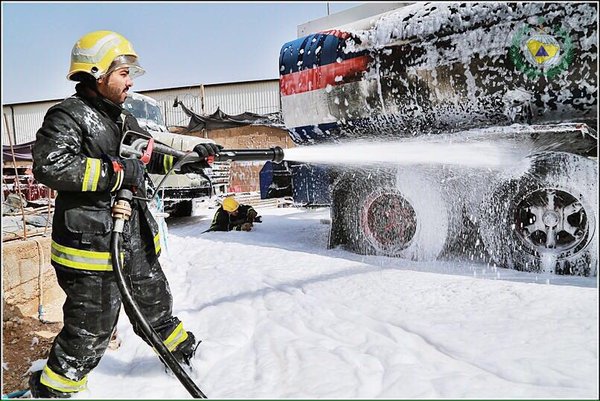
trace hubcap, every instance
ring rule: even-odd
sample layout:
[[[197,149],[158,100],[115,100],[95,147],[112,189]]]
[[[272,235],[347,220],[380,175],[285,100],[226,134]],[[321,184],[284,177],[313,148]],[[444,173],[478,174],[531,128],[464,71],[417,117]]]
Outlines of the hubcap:
[[[570,194],[561,190],[545,188],[531,193],[525,197],[517,207],[516,220],[516,226],[518,234],[528,248],[541,252],[552,250],[556,252],[563,252],[577,247],[585,239],[588,228],[588,220],[585,210],[579,200]]]
[[[543,215],[542,220],[546,226],[551,227],[556,227],[559,222],[560,217],[557,212],[553,211],[545,211]]]
[[[363,210],[363,218],[365,233],[374,246],[387,251],[397,251],[407,248],[416,233],[417,223],[416,214],[409,202],[397,193],[383,193],[373,198],[371,202],[368,202]]]

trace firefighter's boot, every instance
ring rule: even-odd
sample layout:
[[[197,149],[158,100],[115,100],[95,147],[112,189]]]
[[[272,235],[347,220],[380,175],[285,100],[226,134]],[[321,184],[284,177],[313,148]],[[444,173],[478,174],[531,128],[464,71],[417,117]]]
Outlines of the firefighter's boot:
[[[178,346],[173,352],[174,357],[178,360],[179,363],[188,366],[191,370],[191,360],[194,356],[199,345],[201,341],[197,341],[193,333],[188,331],[188,338],[180,344]]]
[[[29,385],[32,397],[33,398],[41,398],[45,399],[50,398],[70,398],[72,394],[62,392],[48,387],[40,382],[42,371],[40,370],[32,373],[29,380]]]

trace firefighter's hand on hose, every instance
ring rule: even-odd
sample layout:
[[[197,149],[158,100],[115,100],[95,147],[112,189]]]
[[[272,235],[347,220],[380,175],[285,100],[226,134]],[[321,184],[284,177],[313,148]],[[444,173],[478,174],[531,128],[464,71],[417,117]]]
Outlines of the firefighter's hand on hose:
[[[247,222],[247,223],[242,224],[240,229],[242,230],[240,231],[251,231],[253,226],[252,223]]]
[[[257,213],[254,209],[250,209],[247,213],[247,222],[251,222],[250,223],[254,222],[256,217],[257,217]]]
[[[182,171],[184,170],[183,167],[187,166],[192,169],[203,168],[210,168],[209,160],[208,162],[207,157],[216,155],[218,152],[224,148],[220,145],[209,143],[202,143],[196,145],[192,150],[197,153],[201,161],[198,162],[187,164],[182,167]]]
[[[134,188],[143,187],[144,183],[144,165],[140,160],[136,159],[122,159],[121,162],[123,169],[123,179],[120,188]]]

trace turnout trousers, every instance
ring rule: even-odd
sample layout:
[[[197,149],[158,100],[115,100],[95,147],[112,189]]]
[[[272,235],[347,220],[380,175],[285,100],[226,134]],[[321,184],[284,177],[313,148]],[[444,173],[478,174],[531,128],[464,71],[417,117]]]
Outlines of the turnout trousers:
[[[92,272],[55,266],[58,283],[66,294],[66,300],[63,306],[64,326],[54,341],[47,364],[42,373],[42,383],[51,388],[61,392],[70,393],[82,390],[86,387],[87,374],[98,365],[107,348],[121,308],[121,298],[114,271]],[[139,224],[132,224],[129,231],[125,233],[122,248],[125,258],[124,274],[127,280],[126,284],[147,321],[155,330],[169,349],[173,350],[187,339],[193,340],[193,335],[183,330],[183,325],[177,317],[172,316],[172,295],[166,278],[156,255],[149,252],[144,252],[144,248],[153,249],[154,245],[142,244],[140,230],[148,229]],[[124,308],[136,334],[150,344],[144,337],[143,333],[133,317],[133,311],[126,307]]]

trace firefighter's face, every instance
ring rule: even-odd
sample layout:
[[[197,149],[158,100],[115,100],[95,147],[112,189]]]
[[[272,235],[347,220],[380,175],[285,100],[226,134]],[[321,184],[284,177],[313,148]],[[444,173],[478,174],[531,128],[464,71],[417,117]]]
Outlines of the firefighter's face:
[[[232,216],[237,216],[239,212],[238,213],[238,209],[235,210],[231,212],[227,212]]]
[[[129,68],[124,67],[116,70],[104,77],[101,77],[97,82],[98,90],[102,96],[103,96],[114,103],[119,105],[123,104],[126,99],[128,90],[133,86],[133,81],[129,74]]]

